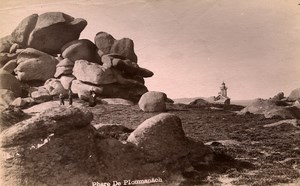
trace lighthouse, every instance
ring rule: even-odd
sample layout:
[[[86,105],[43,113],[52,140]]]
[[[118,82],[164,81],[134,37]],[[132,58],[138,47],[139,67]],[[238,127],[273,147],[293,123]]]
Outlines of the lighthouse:
[[[227,89],[228,89],[225,84],[224,81],[221,85],[220,89],[221,91],[220,93],[223,97],[227,97]]]
[[[230,99],[227,95],[228,86],[227,88],[224,82],[223,82],[220,87],[220,92],[219,92],[217,97],[214,97],[214,99],[215,103],[229,105],[230,103]]]

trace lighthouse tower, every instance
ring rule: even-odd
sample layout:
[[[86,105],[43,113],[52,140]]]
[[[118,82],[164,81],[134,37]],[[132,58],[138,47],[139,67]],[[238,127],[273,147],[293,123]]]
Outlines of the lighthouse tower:
[[[227,89],[228,89],[225,84],[224,81],[221,85],[220,89],[221,91],[220,93],[223,97],[227,97]]]

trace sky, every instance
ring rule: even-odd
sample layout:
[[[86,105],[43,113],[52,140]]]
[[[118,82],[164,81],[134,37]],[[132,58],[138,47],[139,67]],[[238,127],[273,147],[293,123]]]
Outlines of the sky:
[[[51,11],[60,11],[68,14],[76,18],[84,18],[89,23],[79,37],[94,41],[94,37],[99,31],[104,31],[119,39],[126,37],[134,41],[139,66],[146,68],[154,72],[154,77],[145,79],[146,85],[150,91],[161,91],[166,93],[170,98],[207,97],[218,95],[220,85],[224,81],[228,88],[228,96],[235,100],[272,97],[279,92],[284,92],[287,97],[293,89],[300,88],[300,4],[300,0],[253,0],[249,1],[233,0],[121,0],[22,0],[7,1],[0,0],[0,37],[10,34],[22,19],[34,13],[40,14]]]

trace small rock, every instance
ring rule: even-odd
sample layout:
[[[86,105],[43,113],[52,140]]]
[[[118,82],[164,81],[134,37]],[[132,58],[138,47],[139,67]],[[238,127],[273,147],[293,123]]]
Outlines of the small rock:
[[[19,44],[16,43],[12,44],[12,45],[9,51],[9,53],[13,54],[11,53],[16,53],[17,50],[21,48],[21,46]]]

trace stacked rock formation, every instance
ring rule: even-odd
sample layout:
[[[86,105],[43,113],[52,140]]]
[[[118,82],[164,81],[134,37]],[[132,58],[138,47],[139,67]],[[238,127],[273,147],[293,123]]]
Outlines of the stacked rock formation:
[[[36,99],[41,98],[37,95],[43,95],[48,94],[50,97],[61,93],[65,94],[69,88],[82,99],[86,99],[90,91],[93,90],[101,97],[123,98],[137,102],[142,94],[148,91],[144,84],[144,78],[153,76],[153,72],[141,67],[137,64],[137,57],[134,51],[134,44],[132,40],[128,38],[117,40],[109,34],[104,32],[100,32],[96,34],[94,43],[87,39],[79,39],[80,34],[87,25],[87,21],[80,18],[75,18],[61,12],[48,12],[40,15],[34,14],[29,16],[22,20],[15,30],[10,35],[0,39],[0,69],[15,76],[22,84],[26,83],[32,85],[32,81],[37,85],[44,85],[41,87],[36,87],[29,92],[32,98],[34,94]],[[21,96],[17,92],[16,97]]]

